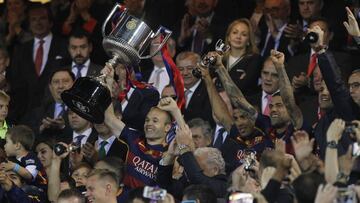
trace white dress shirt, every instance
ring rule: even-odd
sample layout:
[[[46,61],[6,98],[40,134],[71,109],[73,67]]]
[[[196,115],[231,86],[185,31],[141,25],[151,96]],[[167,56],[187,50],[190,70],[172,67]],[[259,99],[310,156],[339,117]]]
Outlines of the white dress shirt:
[[[154,66],[154,68],[149,78],[148,83],[154,86],[158,91],[161,96],[162,90],[163,92],[164,87],[170,83],[170,79],[165,66],[163,67]],[[160,79],[158,84],[156,84],[157,80],[156,82],[158,76],[157,75],[159,71],[161,71],[159,76],[159,80]]]
[[[185,105],[186,109],[195,91],[200,84],[201,80],[197,80],[199,81],[197,82],[190,88],[189,87],[190,92],[191,93],[189,93],[185,94],[186,103],[186,107]],[[185,89],[184,92],[186,93],[187,91],[187,89]]]
[[[73,132],[73,142],[76,142],[76,137],[80,135],[84,135],[86,137],[83,137],[81,141],[81,145],[84,145],[89,137],[92,131],[92,128],[89,128],[83,132],[79,134],[74,131]]]
[[[112,136],[105,140],[106,142],[107,140],[107,143],[104,148],[105,148],[105,151],[107,155],[110,148],[114,141],[115,141],[116,137],[114,134],[113,136]],[[98,138],[96,145],[98,146],[96,147],[97,149],[98,152],[100,150],[101,144],[104,140],[105,139],[102,139],[99,135]]]
[[[221,128],[225,128],[222,126],[217,124],[214,133],[215,131],[214,135],[213,144],[215,144],[215,142],[218,136],[218,132]],[[222,143],[224,143],[228,134],[229,133],[225,130],[223,133],[223,138]]]
[[[42,39],[42,40],[44,40],[43,47],[43,55],[42,64],[40,72],[40,74],[42,73],[44,69],[48,59],[48,56],[52,39],[53,37],[52,32]],[[37,38],[34,38],[33,51],[33,59],[34,63],[35,61],[37,50],[38,49],[40,45],[40,41],[41,39]]]
[[[85,66],[82,68],[80,74],[81,72],[81,77],[85,77],[87,74],[90,64],[90,59],[88,59],[83,65]],[[73,71],[74,75],[77,75],[78,71],[78,68],[76,68],[77,64],[76,65],[73,61],[72,64],[72,73]]]

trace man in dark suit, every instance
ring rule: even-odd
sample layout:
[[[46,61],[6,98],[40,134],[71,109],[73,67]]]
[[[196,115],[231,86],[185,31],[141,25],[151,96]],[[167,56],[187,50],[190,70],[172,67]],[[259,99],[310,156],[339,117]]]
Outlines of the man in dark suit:
[[[29,125],[33,130],[37,134],[44,134],[52,136],[57,134],[61,134],[65,127],[69,127],[68,123],[67,112],[67,108],[63,102],[61,98],[61,93],[65,90],[71,88],[74,82],[75,78],[74,74],[69,69],[65,68],[54,71],[50,77],[49,85],[49,89],[52,97],[49,99],[43,99],[42,105],[31,111],[23,118],[23,123]]]
[[[191,51],[197,53],[201,55],[213,50],[218,39],[223,38],[226,30],[226,27],[229,22],[229,20],[220,15],[215,12],[215,7],[216,9],[219,0],[200,1],[202,0],[192,0],[189,4],[188,11],[181,20],[178,27],[181,29],[174,32],[177,37],[177,42],[178,52],[185,51]]]
[[[176,60],[176,64],[179,69],[184,81],[185,93],[185,97],[186,103],[184,111],[184,117],[186,121],[188,121],[194,118],[201,118],[204,120],[209,121],[212,126],[215,126],[215,123],[212,117],[211,107],[208,94],[204,82],[200,79],[195,77],[192,73],[193,69],[196,67],[198,62],[200,62],[200,56],[193,52],[182,52],[177,56]]]
[[[129,149],[128,150],[128,145],[123,141],[115,136],[107,125],[103,123],[104,124],[94,124],[94,127],[98,133],[98,138],[96,142],[95,143],[94,151],[90,150],[91,151],[86,151],[87,147],[84,146],[85,157],[87,157],[91,158],[94,162],[94,163],[98,160],[100,160],[106,157],[118,157],[125,161],[126,161],[127,154]]]
[[[81,146],[88,142],[92,144],[96,143],[95,142],[98,138],[98,134],[94,128],[92,127],[92,123],[84,119],[74,112],[69,109],[68,112],[68,116],[70,128],[67,129],[63,134],[56,137],[56,141],[67,143],[67,144],[74,143],[77,145],[81,145]]]
[[[300,107],[304,113],[305,119],[313,123],[318,120],[321,114],[317,113],[318,112],[320,113],[319,106],[317,100],[317,96],[321,85],[322,75],[319,69],[317,55],[313,48],[314,44],[311,44],[311,48],[306,54],[302,54],[292,57],[287,65],[286,70],[288,74],[290,79],[292,80],[292,84],[295,89],[295,93]],[[336,62],[339,66],[343,80],[346,81],[351,73],[353,66],[354,61],[349,54],[338,52],[334,52],[329,50],[329,44],[332,39],[333,33],[329,23],[325,18],[315,18],[310,22],[309,27],[311,29],[318,25],[324,33],[323,38],[324,45],[328,51],[332,53],[334,57]]]
[[[76,79],[80,77],[91,76],[89,77],[94,77],[98,76],[102,68],[100,65],[95,64],[91,62],[90,57],[93,47],[88,34],[84,30],[78,29],[77,29],[70,35],[69,39],[68,50],[72,60],[71,68],[73,73],[75,74]]]
[[[30,8],[28,13],[30,28],[34,36],[33,40],[27,42],[16,47],[13,56],[12,64],[9,70],[9,80],[11,88],[12,89],[10,94],[12,98],[9,117],[18,121],[23,116],[26,111],[31,109],[40,105],[42,99],[51,74],[57,67],[61,59],[66,59],[68,55],[66,49],[65,42],[51,33],[52,21],[48,7],[36,4]]]
[[[287,27],[290,15],[291,9],[289,0],[266,0],[264,4],[264,14],[259,23],[259,27],[261,34],[260,38],[261,40],[259,46],[261,51],[261,55],[266,58],[270,55],[270,50],[273,49],[278,50],[284,53],[288,56],[293,55],[293,51],[290,45],[290,38],[286,36],[285,32],[285,28]]]

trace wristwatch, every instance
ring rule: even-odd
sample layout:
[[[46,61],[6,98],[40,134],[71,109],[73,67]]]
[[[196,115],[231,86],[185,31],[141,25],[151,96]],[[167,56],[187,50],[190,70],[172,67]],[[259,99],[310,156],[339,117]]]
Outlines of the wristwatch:
[[[178,148],[180,152],[180,153],[184,150],[186,150],[190,148],[188,145],[184,144],[180,144],[179,143]]]
[[[338,144],[337,143],[337,142],[333,140],[328,142],[327,142],[326,146],[329,148],[333,149],[337,149]]]

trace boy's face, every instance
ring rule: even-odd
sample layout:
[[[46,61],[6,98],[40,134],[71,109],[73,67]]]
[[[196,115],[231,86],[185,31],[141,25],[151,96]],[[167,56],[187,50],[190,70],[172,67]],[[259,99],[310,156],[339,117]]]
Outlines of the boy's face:
[[[10,138],[9,133],[6,137],[6,142],[4,146],[5,151],[7,156],[9,157],[10,156],[15,156],[16,154],[15,155],[16,150],[16,146]]]
[[[9,102],[2,99],[0,99],[0,120],[1,122],[5,120],[8,114],[8,110]]]

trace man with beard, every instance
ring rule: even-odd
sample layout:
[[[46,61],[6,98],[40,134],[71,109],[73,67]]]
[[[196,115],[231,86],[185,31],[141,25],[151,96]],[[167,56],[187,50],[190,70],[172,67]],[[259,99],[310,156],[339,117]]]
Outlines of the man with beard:
[[[73,32],[69,38],[68,50],[72,60],[71,68],[73,73],[75,74],[76,78],[88,76],[94,76],[92,77],[98,76],[102,68],[100,65],[95,64],[91,62],[90,57],[93,47],[88,34],[84,30],[78,29]]]
[[[285,57],[283,53],[272,50],[270,59],[275,67],[279,83],[280,93],[273,94],[269,106],[271,123],[271,127],[269,127],[268,118],[258,113],[256,109],[245,99],[241,91],[233,86],[234,82],[229,77],[221,61],[221,56],[215,53],[212,54],[217,55],[217,67],[217,72],[224,87],[235,109],[234,114],[235,123],[238,131],[236,135],[241,135],[236,137],[237,141],[243,141],[248,147],[251,146],[253,147],[259,144],[263,144],[261,147],[256,149],[255,151],[261,151],[265,147],[273,147],[276,140],[280,139],[286,142],[286,153],[294,153],[291,143],[290,138],[294,131],[297,130],[307,128],[304,125],[302,113],[295,103],[291,85],[284,68],[284,63]],[[220,120],[226,123],[222,123],[229,129],[229,124],[231,124],[231,120],[222,116]],[[259,132],[266,132],[269,136],[261,135],[255,136],[251,134],[262,128],[264,130]],[[215,97],[209,94],[209,97],[213,99]],[[238,158],[241,154],[237,152],[237,156]],[[248,139],[254,137],[253,141]],[[230,138],[232,133],[231,128],[230,133]],[[225,148],[229,151],[227,146]],[[223,112],[222,115],[226,115]]]

